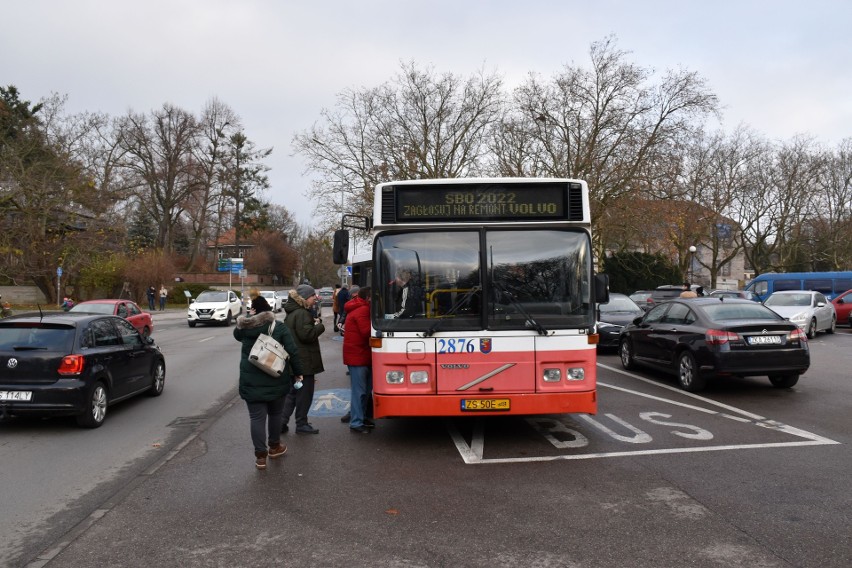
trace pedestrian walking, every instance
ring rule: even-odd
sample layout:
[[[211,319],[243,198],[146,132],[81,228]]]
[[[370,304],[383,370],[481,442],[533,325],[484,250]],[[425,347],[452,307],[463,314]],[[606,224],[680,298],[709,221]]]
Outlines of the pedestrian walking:
[[[363,287],[358,290],[358,295],[345,304],[345,309],[347,314],[343,349],[343,362],[349,369],[351,388],[349,422],[350,431],[356,433],[369,433],[374,424],[368,417],[372,414],[372,366],[370,342],[371,323],[370,318],[370,287]]]
[[[160,311],[164,311],[165,309],[167,299],[168,295],[168,291],[164,284],[162,284],[159,293],[159,307]]]
[[[273,328],[272,337],[282,345],[290,356],[282,377],[273,377],[252,364],[248,359],[251,350],[259,335],[263,333],[268,334],[270,325],[276,320],[266,299],[261,297],[254,302],[249,316],[238,316],[233,334],[236,340],[242,343],[239,370],[239,394],[246,403],[250,419],[250,431],[254,452],[256,469],[266,469],[267,457],[275,459],[284,455],[288,449],[280,441],[285,396],[289,392],[294,379],[298,381],[301,377],[303,370],[297,346],[288,328],[279,321]]]
[[[284,308],[286,315],[285,323],[289,329],[298,347],[303,370],[301,387],[297,381],[290,390],[285,398],[282,432],[287,432],[289,428],[288,424],[290,416],[295,413],[296,434],[316,434],[320,432],[308,422],[308,415],[312,402],[317,374],[324,371],[319,342],[319,338],[325,330],[321,317],[313,317],[312,312],[319,298],[313,287],[307,284],[303,284],[290,291]]]

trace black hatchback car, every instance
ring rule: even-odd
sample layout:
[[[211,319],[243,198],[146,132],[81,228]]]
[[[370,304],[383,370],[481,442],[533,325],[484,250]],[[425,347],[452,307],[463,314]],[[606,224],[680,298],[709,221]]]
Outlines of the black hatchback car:
[[[809,367],[810,361],[808,341],[803,331],[761,304],[749,300],[725,298],[696,298],[692,299],[672,299],[655,307],[624,328],[620,337],[619,352],[622,364],[627,370],[641,365],[677,375],[681,388],[694,392],[704,389],[709,378],[716,376],[767,376],[774,387],[791,388]]]
[[[152,338],[142,336],[129,322],[117,316],[52,312],[20,315],[0,320],[0,418],[12,415],[75,415],[79,426],[97,428],[103,423],[109,405],[141,393],[158,396],[163,392],[165,381],[165,360]]]

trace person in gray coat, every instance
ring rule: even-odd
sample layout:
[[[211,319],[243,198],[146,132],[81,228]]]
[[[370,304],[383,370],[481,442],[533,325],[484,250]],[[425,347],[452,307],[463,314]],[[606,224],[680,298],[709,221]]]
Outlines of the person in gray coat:
[[[324,371],[320,349],[319,338],[325,330],[321,317],[313,317],[312,312],[318,300],[316,292],[309,284],[303,284],[289,292],[288,300],[284,307],[286,314],[285,322],[297,344],[304,371],[301,386],[297,381],[285,398],[282,432],[287,432],[289,418],[295,409],[296,434],[316,434],[320,432],[308,422],[308,413],[311,406],[315,388],[315,375]]]
[[[239,369],[239,395],[246,401],[250,418],[250,430],[256,459],[255,464],[257,469],[266,469],[267,457],[274,459],[284,455],[288,449],[280,441],[285,396],[292,386],[293,380],[302,380],[303,370],[297,345],[284,322],[276,322],[271,336],[282,345],[289,355],[288,362],[282,377],[272,377],[248,361],[251,350],[259,335],[263,333],[268,334],[270,326],[276,319],[265,297],[260,296],[252,302],[251,316],[238,316],[233,334],[236,340],[242,342]]]

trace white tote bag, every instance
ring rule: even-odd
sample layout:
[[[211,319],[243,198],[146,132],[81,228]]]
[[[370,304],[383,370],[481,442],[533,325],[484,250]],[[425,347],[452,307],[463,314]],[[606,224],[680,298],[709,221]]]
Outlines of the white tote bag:
[[[275,377],[280,377],[284,372],[287,359],[289,355],[280,343],[279,344],[272,336],[275,324],[274,320],[270,326],[268,334],[260,334],[252,348],[249,357],[249,361],[254,365],[268,374]]]

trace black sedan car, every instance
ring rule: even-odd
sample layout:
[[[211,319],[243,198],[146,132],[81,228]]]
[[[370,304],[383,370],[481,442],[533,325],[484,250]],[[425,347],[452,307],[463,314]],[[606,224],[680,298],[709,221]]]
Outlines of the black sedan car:
[[[0,418],[16,415],[74,415],[81,427],[96,428],[103,423],[109,405],[141,393],[157,397],[163,392],[165,381],[165,362],[162,354],[151,338],[142,336],[129,322],[117,316],[59,312],[15,316],[0,320]]]
[[[623,367],[629,370],[641,365],[676,375],[682,388],[694,392],[704,388],[712,376],[767,376],[774,387],[791,388],[809,367],[810,361],[808,341],[803,331],[761,304],[748,300],[724,298],[696,298],[692,299],[673,299],[658,305],[623,329],[620,339],[619,353]]]
[[[597,327],[599,336],[598,349],[615,349],[619,348],[620,333],[624,326],[630,323],[637,317],[646,313],[631,298],[623,294],[615,293],[610,293],[608,303],[598,305],[598,320]]]

